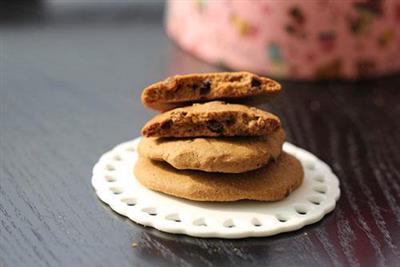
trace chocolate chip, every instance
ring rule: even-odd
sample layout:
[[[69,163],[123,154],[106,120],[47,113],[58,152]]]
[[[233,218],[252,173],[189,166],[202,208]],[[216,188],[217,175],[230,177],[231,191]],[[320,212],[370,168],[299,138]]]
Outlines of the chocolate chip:
[[[230,116],[230,117],[226,119],[226,124],[229,125],[229,126],[234,124],[236,120],[234,116]]]
[[[182,84],[177,84],[175,87],[174,91],[177,92],[181,90],[182,88]]]
[[[228,78],[228,81],[231,82],[240,82],[243,78],[243,76],[241,75],[239,76],[233,76]]]
[[[172,120],[168,120],[163,122],[162,122],[160,126],[162,128],[160,129],[166,130],[170,129],[172,125]]]
[[[260,86],[262,82],[258,79],[253,77],[251,81],[251,87],[258,87]]]
[[[200,86],[200,95],[203,96],[207,95],[210,92],[211,88],[211,82],[210,80],[206,80],[202,82]]]
[[[216,120],[210,120],[206,123],[208,124],[207,127],[211,132],[218,133],[222,133],[224,130],[224,128],[222,124]]]

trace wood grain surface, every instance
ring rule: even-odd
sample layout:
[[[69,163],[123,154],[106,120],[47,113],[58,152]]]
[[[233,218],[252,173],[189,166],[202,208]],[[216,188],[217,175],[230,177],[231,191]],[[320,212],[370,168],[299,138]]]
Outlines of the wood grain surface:
[[[118,215],[97,199],[90,183],[91,169],[101,154],[119,143],[138,136],[141,126],[154,114],[141,105],[139,96],[142,88],[171,74],[210,71],[217,69],[190,57],[169,42],[163,31],[160,11],[139,12],[134,8],[118,6],[114,8],[100,7],[72,12],[78,6],[68,6],[64,9],[49,10],[38,4],[31,7],[30,15],[1,21],[0,34],[0,266],[282,266],[400,266],[400,75],[370,81],[354,82],[307,83],[283,82],[284,93],[266,108],[280,116],[288,135],[288,140],[312,152],[332,166],[341,181],[342,195],[335,210],[320,222],[297,231],[272,237],[237,240],[202,239],[163,233],[137,225]]]

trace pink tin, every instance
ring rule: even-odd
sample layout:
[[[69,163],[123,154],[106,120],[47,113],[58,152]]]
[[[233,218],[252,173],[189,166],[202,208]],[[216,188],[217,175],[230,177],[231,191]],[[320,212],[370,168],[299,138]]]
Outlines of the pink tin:
[[[354,79],[389,74],[400,70],[400,0],[372,1],[358,1],[352,0],[340,1],[318,0],[309,1],[293,0],[280,1],[258,0],[249,1],[217,0],[170,0],[168,4],[166,26],[168,34],[183,48],[198,57],[212,63],[224,65],[236,70],[246,70],[281,78],[302,79],[323,79],[345,78]]]

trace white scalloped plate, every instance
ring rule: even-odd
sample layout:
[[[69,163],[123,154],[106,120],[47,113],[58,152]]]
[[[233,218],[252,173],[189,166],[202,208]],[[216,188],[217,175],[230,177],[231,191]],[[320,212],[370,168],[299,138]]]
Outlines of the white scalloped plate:
[[[329,166],[310,153],[289,143],[285,143],[283,149],[287,152],[297,157],[302,163],[305,173],[305,178],[303,184],[285,199],[277,202],[240,201],[223,203],[209,202],[198,202],[181,199],[146,189],[136,179],[133,173],[133,169],[138,156],[136,150],[139,138],[132,141],[121,144],[103,155],[93,169],[92,184],[99,198],[106,203],[115,211],[142,225],[150,226],[165,232],[189,235],[199,237],[240,238],[259,236],[269,236],[298,229],[321,220],[323,216],[333,210],[340,195],[339,182]]]

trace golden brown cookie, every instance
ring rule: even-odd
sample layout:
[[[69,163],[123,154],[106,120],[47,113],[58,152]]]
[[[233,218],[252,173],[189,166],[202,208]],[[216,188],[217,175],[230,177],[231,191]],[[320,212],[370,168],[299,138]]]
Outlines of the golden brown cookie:
[[[231,136],[259,136],[268,135],[277,130],[280,126],[280,121],[278,117],[265,111],[256,108],[238,104],[230,104],[219,101],[207,102],[209,103],[197,104],[181,108],[177,108],[158,115],[145,124],[142,130],[142,135],[148,137],[172,137]]]
[[[151,85],[144,89],[142,96],[142,103],[148,107],[159,111],[163,111],[197,102],[203,102],[217,100],[226,100],[232,102],[241,101],[248,101],[255,100],[265,102],[277,95],[281,90],[281,85],[277,82],[271,79],[265,77],[261,77],[248,72],[222,72],[220,73],[209,73],[181,75],[170,77],[163,81]]]
[[[165,161],[178,169],[191,169],[212,172],[237,173],[245,172],[259,168],[268,163],[271,159],[275,159],[280,155],[285,138],[285,134],[282,128],[268,136],[254,137],[249,137],[189,138],[142,138],[139,144],[138,149],[139,155],[154,160]]]
[[[265,201],[274,201],[282,199],[289,195],[289,193],[298,187],[302,182],[304,174],[303,169],[299,161],[295,157],[283,152],[276,162],[271,162],[266,166],[253,171],[237,174],[212,173],[192,170],[177,170],[165,162],[153,161],[143,157],[139,157],[135,167],[134,173],[139,182],[149,189],[161,192],[178,197],[192,200],[203,201],[233,201],[245,199]]]

